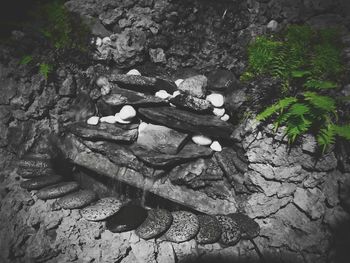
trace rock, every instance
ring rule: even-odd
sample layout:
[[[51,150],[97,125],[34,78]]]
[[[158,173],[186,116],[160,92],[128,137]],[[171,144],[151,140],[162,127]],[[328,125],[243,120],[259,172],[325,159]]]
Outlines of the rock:
[[[302,146],[302,150],[309,153],[315,153],[317,149],[317,142],[315,138],[315,137],[310,134],[305,134],[303,137]]]
[[[118,212],[121,208],[123,204],[122,201],[114,197],[107,197],[99,200],[94,204],[84,208],[80,211],[80,215],[81,213],[82,217],[89,221],[99,221],[104,220],[109,217],[112,216]]]
[[[231,133],[233,132],[233,126],[227,123],[217,119],[217,117],[210,115],[201,115],[171,107],[159,107],[155,108],[140,108],[139,113],[152,121],[163,125],[172,128],[205,135],[215,138],[229,138]]]
[[[34,178],[44,176],[51,175],[55,174],[55,172],[51,167],[47,168],[31,168],[19,167],[17,170],[18,175],[19,175],[23,178]]]
[[[303,159],[301,162],[302,167],[306,169],[307,170],[312,170],[320,172],[328,172],[334,170],[337,166],[338,162],[336,157],[335,156],[334,152],[329,152],[331,153],[326,153],[321,156],[322,157],[316,158],[317,157]]]
[[[57,207],[64,209],[75,209],[82,208],[88,205],[97,199],[97,197],[96,193],[90,190],[79,190],[81,191],[74,192],[64,196],[57,200],[56,204],[56,208]]]
[[[119,113],[119,117],[123,120],[126,121],[131,119],[135,117],[136,115],[136,111],[133,107],[129,105],[126,105],[122,107]]]
[[[231,117],[227,114],[224,114],[220,119],[223,121],[228,121],[230,118]]]
[[[128,205],[121,208],[118,213],[115,214],[107,219],[106,224],[107,229],[114,233],[126,232],[127,231],[133,230],[140,226],[145,220],[147,216],[147,211],[143,208],[139,206],[135,205]]]
[[[102,40],[99,36],[98,38],[97,36],[96,41],[95,43],[97,47],[101,46],[102,44]]]
[[[149,49],[149,54],[150,58],[153,63],[165,63],[167,62],[165,54],[163,49],[162,48],[158,48],[154,49],[150,48],[152,49]]]
[[[325,212],[325,202],[324,204],[325,197],[323,193],[317,188],[309,189],[305,189],[298,187],[295,192],[294,195],[294,199],[293,201],[297,207],[298,207],[303,211],[310,217],[313,219],[317,219],[323,216]]]
[[[98,139],[102,140],[125,141],[135,141],[138,133],[137,129],[138,125],[136,124],[131,124],[127,125],[104,123],[99,123],[98,125],[94,126],[89,125],[84,122],[77,122],[66,126],[66,130],[80,137],[87,139],[94,140]]]
[[[169,242],[161,242],[158,246],[157,262],[171,263],[175,263],[176,261],[176,257],[172,244]]]
[[[186,93],[195,97],[202,98],[204,98],[206,93],[207,82],[207,78],[205,76],[201,75],[197,75],[186,79],[179,84],[178,89]]]
[[[40,199],[44,200],[48,199],[52,199],[60,197],[72,192],[73,192],[79,189],[79,185],[77,182],[71,181],[73,182],[64,182],[46,187],[39,190],[36,194],[36,196]]]
[[[223,108],[214,108],[213,110],[213,114],[219,117],[222,117],[225,113],[225,109]]]
[[[43,176],[31,179],[24,181],[20,184],[22,188],[29,190],[37,190],[50,185],[53,185],[63,180],[63,179],[61,176],[57,175],[46,175],[48,176]]]
[[[171,95],[164,90],[160,90],[156,92],[155,95],[155,96],[160,98],[164,100],[165,99],[167,99],[171,97]]]
[[[224,104],[224,98],[222,94],[217,93],[213,93],[209,95],[206,98],[206,100],[210,102],[214,107],[222,107]]]
[[[193,137],[192,135],[192,140],[195,144],[199,145],[206,146],[210,145],[212,142],[212,141],[209,137],[202,135],[194,135]]]
[[[100,122],[103,123],[115,124],[117,121],[114,115],[109,115],[111,116],[105,116],[100,118]]]
[[[190,110],[197,112],[209,112],[212,108],[211,104],[207,101],[187,94],[180,94],[173,96],[170,100],[171,103],[180,108],[182,108]]]
[[[142,129],[139,133],[137,141],[138,144],[143,146],[153,151],[168,154],[177,154],[181,149],[185,143],[188,135],[166,127],[164,126],[156,125],[152,124],[148,124],[147,126]]]
[[[272,20],[267,24],[266,28],[267,26],[267,29],[273,32],[276,32],[278,28],[278,22],[274,20]]]
[[[213,71],[207,76],[208,80],[208,89],[210,90],[225,91],[229,89],[236,88],[238,84],[238,81],[234,74],[230,71],[228,70],[218,69]]]
[[[120,124],[130,124],[132,120],[124,120],[121,118],[119,113],[116,113],[114,117],[115,117],[116,122]]]
[[[183,79],[178,79],[174,81],[176,82],[175,83],[178,88],[179,86],[184,80],[185,79]]]
[[[169,229],[161,236],[161,240],[165,240],[167,241],[179,243],[187,241],[195,237],[199,230],[199,223],[198,219],[196,215],[186,211],[175,211],[177,212],[172,212],[173,221]]]
[[[260,228],[259,224],[252,219],[246,215],[242,213],[232,213],[234,214],[229,214],[228,216],[235,220],[239,227],[240,228],[241,236],[242,239],[252,239],[258,236],[260,232]]]
[[[205,147],[197,145],[192,143],[188,143],[183,147],[181,151],[176,154],[165,154],[157,151],[151,150],[141,145],[133,144],[130,148],[134,155],[144,162],[151,166],[162,168],[163,167],[168,167],[180,163],[184,162],[188,160],[203,157],[207,157],[211,155],[213,151],[209,147]]]
[[[267,217],[272,214],[277,212],[280,208],[285,206],[290,202],[292,201],[292,197],[282,197],[284,198],[268,197],[262,193],[253,193],[248,199],[246,204],[245,205],[245,212],[248,216],[252,218],[261,217]]]
[[[177,90],[173,92],[172,97],[175,97],[181,94],[181,92]]]
[[[109,86],[110,84],[107,78],[103,76],[100,76],[96,81],[96,85],[101,88],[105,86]]]
[[[122,16],[124,12],[123,9],[119,8],[114,8],[116,9],[108,9],[108,10],[104,12],[99,15],[99,18],[103,24],[108,26],[109,25],[115,24]]]
[[[61,86],[59,89],[59,95],[63,96],[74,97],[76,94],[76,88],[77,90],[75,78],[74,79],[73,75],[69,74],[66,79],[62,82]]]
[[[172,214],[168,211],[164,209],[153,209],[148,211],[147,216],[147,217],[143,223],[135,230],[135,232],[139,237],[147,240],[149,239],[156,238],[161,235],[167,230],[169,229],[173,220]]]
[[[220,239],[222,232],[221,225],[217,219],[213,216],[207,215],[197,215],[199,222],[199,231],[196,237],[196,241],[200,244],[211,244],[216,242]]]
[[[210,146],[210,147],[213,151],[220,152],[222,151],[222,147],[218,141],[213,141]]]
[[[19,159],[18,166],[22,168],[36,169],[51,168],[52,166],[51,160],[47,157],[49,156],[38,154],[31,154],[24,156],[20,161]]]
[[[219,242],[224,245],[231,246],[232,246],[238,243],[241,237],[241,234],[240,229],[238,225],[235,220],[228,216],[222,215],[216,215],[215,217],[219,222],[222,230],[221,235]]]
[[[93,116],[91,117],[87,120],[87,124],[92,125],[97,125],[99,123],[99,119],[101,119],[97,116]]]
[[[132,75],[141,76],[141,73],[136,69],[132,69],[130,70],[125,74],[128,75]]]

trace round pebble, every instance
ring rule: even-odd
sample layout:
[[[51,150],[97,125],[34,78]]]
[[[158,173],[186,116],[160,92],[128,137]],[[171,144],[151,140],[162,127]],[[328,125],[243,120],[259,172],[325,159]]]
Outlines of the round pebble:
[[[214,93],[209,95],[206,97],[206,101],[207,100],[215,107],[222,107],[224,104],[224,98],[222,94],[216,93]]]
[[[134,75],[141,76],[141,74],[138,70],[134,69],[131,70],[126,73],[126,75]]]
[[[111,43],[111,39],[109,37],[105,37],[102,39],[102,43],[105,44],[110,44]]]
[[[198,215],[199,225],[200,226],[199,231],[196,237],[196,241],[200,244],[211,244],[216,242],[220,239],[222,231],[221,230],[221,226],[217,219],[213,216],[207,215]]]
[[[107,78],[102,76],[100,77],[96,80],[96,85],[101,88],[105,86],[108,86],[109,84],[109,82]]]
[[[218,141],[214,141],[210,146],[211,149],[217,152],[221,152],[222,151],[222,147]]]
[[[119,113],[119,116],[122,120],[127,121],[135,117],[136,115],[136,111],[133,106],[128,105],[126,105],[122,107]]]
[[[214,108],[213,113],[215,115],[219,117],[222,117],[225,113],[225,109],[223,108]]]
[[[119,211],[123,204],[122,201],[114,197],[106,197],[108,198],[103,198],[99,200],[94,204],[84,208],[80,212],[83,218],[90,221],[99,221],[104,220],[109,217],[115,214]]]
[[[234,245],[240,241],[241,235],[240,229],[238,225],[235,220],[228,216],[222,215],[217,215],[216,218],[219,222],[221,226],[222,232],[219,242],[224,245],[230,246]]]
[[[143,223],[147,216],[147,212],[143,207],[135,205],[127,205],[123,207],[117,213],[107,219],[106,224],[107,230],[108,228],[111,232],[116,233],[124,232],[136,229],[138,227]]]
[[[227,114],[224,114],[220,119],[223,121],[228,121],[230,118],[231,117]]]
[[[79,190],[81,191],[71,193],[67,195],[62,197],[57,201],[57,205],[62,208],[65,209],[75,209],[84,207],[95,201],[97,197],[96,193],[90,190]]]
[[[190,212],[184,211],[175,211],[177,212],[172,212],[173,220],[173,221],[169,229],[162,235],[160,239],[162,240],[179,243],[187,241],[195,237],[199,230],[199,221],[196,215]]]
[[[160,98],[163,99],[167,99],[172,96],[171,94],[167,93],[168,92],[164,90],[160,90],[156,92],[155,95],[155,96]]]
[[[260,227],[258,223],[248,216],[242,213],[232,213],[234,214],[229,214],[228,216],[235,220],[240,228],[241,232],[241,238],[244,239],[252,239],[258,236],[260,232]]]
[[[173,92],[172,97],[175,97],[181,94],[181,92],[177,90]]]
[[[121,118],[120,117],[119,113],[116,113],[114,117],[115,121],[121,124],[127,124],[131,123],[131,120],[124,120]]]
[[[208,146],[209,145],[212,143],[212,139],[209,138],[209,137],[202,135],[196,135],[192,136],[192,141],[196,144],[204,146]]]
[[[113,124],[117,122],[117,120],[115,116],[114,115],[110,115],[110,116],[101,117],[100,120],[101,123],[105,122],[108,123]]]
[[[139,237],[147,240],[148,239],[155,238],[159,236],[169,229],[173,220],[172,214],[168,211],[164,209],[153,209],[148,211],[147,217],[143,223],[137,228],[135,232]]]
[[[185,80],[183,79],[177,79],[175,82],[176,86],[179,87],[179,85]]]
[[[91,117],[87,120],[87,124],[92,125],[97,125],[99,123],[99,119],[101,119],[97,116],[93,116]]]
[[[79,185],[77,182],[71,181],[73,182],[64,182],[46,187],[39,190],[36,194],[36,196],[40,199],[44,200],[57,198],[63,196],[67,194],[75,191],[79,189]]]
[[[57,175],[50,175],[46,176],[43,176],[27,180],[28,181],[24,181],[20,184],[22,188],[29,190],[37,190],[43,188],[47,186],[56,184],[63,180],[63,179],[61,176]]]
[[[99,37],[97,37],[96,42],[96,46],[100,47],[102,44],[102,39]]]

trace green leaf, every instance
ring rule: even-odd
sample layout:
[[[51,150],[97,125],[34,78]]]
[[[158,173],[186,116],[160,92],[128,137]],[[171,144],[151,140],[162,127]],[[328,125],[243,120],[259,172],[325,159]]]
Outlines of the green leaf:
[[[297,78],[302,78],[306,76],[308,76],[312,73],[310,71],[304,70],[293,70],[291,73],[292,77]]]
[[[326,127],[321,129],[320,130],[318,133],[316,138],[319,145],[322,147],[323,151],[323,152],[331,145],[335,143],[335,133],[334,126],[330,124]]]
[[[335,112],[336,109],[335,102],[333,99],[327,96],[321,96],[314,92],[306,92],[302,95],[304,95],[306,101],[307,101],[315,107],[319,109],[323,110],[327,112]]]
[[[47,79],[49,75],[52,71],[53,67],[52,69],[52,66],[46,63],[41,63],[39,66],[39,73],[40,73]]]
[[[319,89],[317,90],[326,89],[330,89],[337,88],[337,84],[333,82],[329,81],[324,81],[320,80],[310,79],[304,85],[305,88],[312,89]]]
[[[296,103],[292,105],[288,111],[288,112],[290,115],[301,116],[308,113],[310,110],[310,109],[307,105],[300,103]]]
[[[28,55],[24,56],[20,61],[21,66],[22,65],[26,65],[30,63],[33,59],[34,58],[30,55]]]
[[[344,139],[349,140],[350,140],[350,125],[344,125],[342,126],[334,125],[334,130],[337,135],[344,138]]]

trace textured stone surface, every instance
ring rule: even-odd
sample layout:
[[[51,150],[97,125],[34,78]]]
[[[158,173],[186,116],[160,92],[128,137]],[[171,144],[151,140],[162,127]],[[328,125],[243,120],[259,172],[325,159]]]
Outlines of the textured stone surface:
[[[216,218],[219,222],[221,226],[222,231],[220,239],[220,243],[224,244],[222,245],[232,246],[238,243],[241,237],[241,234],[240,229],[238,225],[235,220],[228,216],[222,215],[217,215]]]
[[[197,217],[195,214],[185,211],[175,211],[177,212],[172,212],[173,221],[169,229],[165,232],[161,238],[163,240],[179,243],[187,241],[195,237],[199,230],[199,222]]]
[[[216,90],[225,91],[228,89],[237,88],[235,87],[239,84],[235,76],[232,72],[227,70],[218,69],[209,73],[207,77],[208,79],[208,89],[211,90]]]
[[[21,183],[21,187],[28,190],[37,190],[50,185],[53,185],[63,180],[63,179],[61,176],[57,175],[47,175],[49,176],[44,176],[38,177],[24,181]]]
[[[181,108],[196,112],[202,112],[206,113],[211,111],[213,107],[212,106],[207,100],[201,99],[190,95],[184,94],[180,94],[168,100],[170,101],[170,102],[180,108]]]
[[[197,75],[192,77],[184,79],[184,81],[180,83],[179,88],[178,86],[179,90],[180,90],[186,93],[195,97],[202,98],[204,98],[206,94],[207,83],[207,79],[205,76],[201,75]]]
[[[39,190],[36,194],[36,196],[40,199],[44,199],[42,200],[57,198],[63,196],[67,194],[75,191],[79,189],[79,185],[77,182],[71,181],[73,182],[64,182],[50,186],[48,186]]]
[[[148,211],[147,216],[147,217],[143,223],[136,229],[135,233],[140,237],[147,240],[148,239],[155,238],[159,236],[169,229],[173,220],[172,214],[168,211],[164,209],[153,209]]]
[[[309,216],[313,219],[317,219],[323,216],[325,211],[325,202],[324,204],[325,197],[324,195],[319,189],[315,188],[306,190],[306,189],[301,188],[297,188],[294,195],[294,203]]]
[[[114,215],[115,214],[119,211],[123,204],[122,201],[116,198],[111,197],[107,197],[99,200],[95,203],[94,204],[87,207],[83,208],[80,212],[83,218],[90,221],[99,221],[104,220],[109,217]]]
[[[97,197],[95,192],[88,190],[80,190],[80,191],[72,193],[58,199],[56,205],[61,208],[66,209],[75,209],[84,207],[95,201]]]
[[[252,219],[247,216],[247,215],[240,213],[235,213],[233,214],[229,214],[230,217],[235,220],[239,227],[241,232],[241,238],[244,239],[252,239],[258,236],[260,232],[260,228],[259,224]]]
[[[199,222],[199,226],[200,226],[198,234],[196,236],[196,241],[200,244],[211,244],[216,242],[220,239],[222,230],[219,222],[214,216],[204,215],[197,215]]]

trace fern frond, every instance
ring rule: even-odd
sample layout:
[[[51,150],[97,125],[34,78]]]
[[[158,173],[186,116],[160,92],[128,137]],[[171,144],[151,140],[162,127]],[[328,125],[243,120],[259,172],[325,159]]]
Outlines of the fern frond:
[[[277,102],[269,107],[267,107],[264,111],[257,115],[256,119],[260,121],[261,121],[265,120],[271,116],[276,113],[281,112],[288,107],[293,103],[294,103],[298,100],[294,97],[288,97],[283,99],[282,99]]]
[[[289,118],[287,124],[287,128],[286,133],[289,139],[289,142],[292,143],[301,135],[307,132],[311,126],[312,122],[305,118],[299,116],[297,117]]]
[[[323,90],[328,89],[332,89],[337,88],[337,84],[333,82],[329,81],[325,81],[312,79],[309,79],[304,85],[305,88],[312,89]]]
[[[335,130],[333,125],[331,123],[324,128],[320,129],[316,137],[318,143],[322,148],[323,152],[331,145],[335,143]]]
[[[306,114],[310,112],[310,108],[306,105],[302,103],[294,103],[290,108],[288,111],[290,115],[299,116],[305,115]]]
[[[340,126],[338,125],[334,125],[334,130],[336,134],[337,135],[344,138],[344,139],[349,140],[350,140],[350,125],[346,125]]]
[[[312,105],[317,108],[323,110],[327,112],[332,112],[334,113],[336,109],[336,104],[335,102],[331,97],[327,96],[321,96],[314,92],[306,92],[302,95],[304,95],[306,101],[307,101]]]

